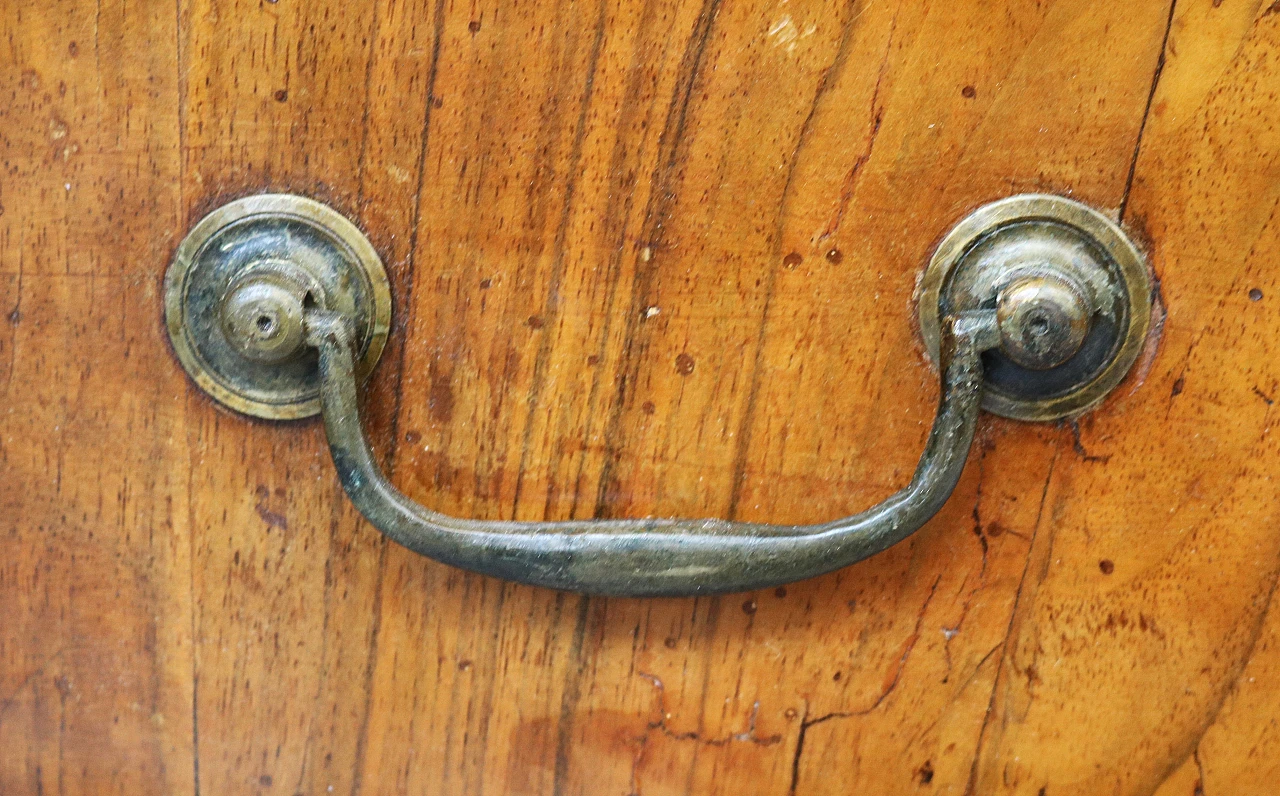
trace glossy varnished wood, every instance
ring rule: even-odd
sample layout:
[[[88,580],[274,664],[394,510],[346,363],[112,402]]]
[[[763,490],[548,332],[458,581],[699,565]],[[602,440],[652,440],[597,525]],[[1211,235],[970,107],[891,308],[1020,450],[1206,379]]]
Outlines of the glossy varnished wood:
[[[1280,752],[1277,619],[1268,613],[1280,552],[1271,427],[1280,378],[1275,366],[1280,12],[1259,0],[980,2],[532,2],[209,0],[86,3],[62,0],[0,7],[0,573],[0,792],[588,794],[831,793],[1268,793]],[[357,220],[388,263],[396,302],[393,340],[368,389],[368,429],[396,482],[417,501],[460,515],[506,518],[701,515],[802,523],[858,511],[904,484],[923,444],[937,391],[914,326],[914,283],[936,240],[978,203],[1030,189],[1067,194],[1111,213],[1145,244],[1160,286],[1156,333],[1130,381],[1080,423],[1041,427],[984,417],[965,477],[943,513],[908,542],[842,573],[768,592],[692,600],[603,600],[519,587],[449,570],[384,542],[341,497],[318,423],[256,423],[218,409],[185,380],[164,339],[157,288],[176,243],[200,214],[228,199],[268,189],[314,195]]]

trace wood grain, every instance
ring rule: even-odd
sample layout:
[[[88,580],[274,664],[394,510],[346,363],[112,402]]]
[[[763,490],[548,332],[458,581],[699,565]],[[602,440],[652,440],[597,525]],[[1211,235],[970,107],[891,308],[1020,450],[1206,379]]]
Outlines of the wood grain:
[[[982,2],[574,2],[251,0],[57,2],[0,6],[0,536],[0,793],[844,794],[849,793],[1269,793],[1279,752],[1276,617],[1266,615],[1280,566],[1272,439],[1277,238],[1280,12],[1257,0]],[[1147,246],[1160,287],[1157,332],[1133,377],[1081,423],[1042,427],[985,417],[963,480],[943,513],[906,543],[841,573],[767,592],[691,600],[600,600],[515,586],[447,569],[384,542],[340,495],[317,423],[256,423],[220,410],[185,380],[165,341],[156,289],[177,241],[202,213],[235,196],[287,190],[326,200],[366,229],[392,273],[396,330],[368,391],[368,430],[397,483],[418,501],[459,515],[504,518],[700,515],[801,522],[855,512],[891,493],[910,477],[937,393],[914,326],[914,283],[936,240],[973,206],[1031,189],[1072,195],[1118,217]]]
[[[0,535],[4,549],[0,582],[0,793],[179,793],[192,790],[193,757],[189,483],[184,378],[175,372],[157,323],[158,269],[180,234],[179,163],[173,135],[177,116],[175,19],[97,12],[91,4],[5,4],[0,10],[0,97],[0,360]]]

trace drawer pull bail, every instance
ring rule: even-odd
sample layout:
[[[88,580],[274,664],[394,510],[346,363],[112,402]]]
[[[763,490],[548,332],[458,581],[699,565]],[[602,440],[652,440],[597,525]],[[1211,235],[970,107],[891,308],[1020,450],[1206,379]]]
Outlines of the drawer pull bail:
[[[781,525],[713,519],[614,519],[554,521],[490,521],[450,517],[408,499],[384,476],[365,437],[359,409],[358,388],[378,359],[390,328],[390,290],[382,263],[364,235],[346,218],[318,202],[291,195],[260,195],[231,202],[199,221],[179,247],[165,280],[166,321],[178,358],[197,384],[227,406],[252,416],[283,419],[322,414],[332,458],[344,490],[358,510],[389,539],[437,561],[499,578],[582,593],[627,596],[678,596],[745,591],[777,586],[839,569],[883,551],[915,532],[945,504],[963,472],[980,409],[1023,420],[1045,421],[1078,414],[1092,408],[1125,377],[1143,346],[1151,308],[1151,286],[1144,258],[1116,224],[1075,201],[1048,195],[1018,195],[979,208],[945,236],[924,273],[918,294],[921,331],[942,378],[937,414],[914,475],[907,487],[860,514],[813,525]]]

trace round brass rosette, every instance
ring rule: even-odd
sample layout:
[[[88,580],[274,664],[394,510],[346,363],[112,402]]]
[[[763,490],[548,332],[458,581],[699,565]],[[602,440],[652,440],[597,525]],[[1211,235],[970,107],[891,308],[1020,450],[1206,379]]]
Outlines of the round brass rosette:
[[[931,357],[938,362],[940,318],[967,310],[998,309],[1004,338],[1000,347],[984,353],[985,389],[982,406],[988,412],[1015,419],[1041,421],[1082,414],[1095,406],[1124,379],[1142,350],[1150,322],[1152,285],[1144,257],[1119,226],[1100,213],[1076,201],[1053,195],[1030,194],[1011,197],[983,206],[961,221],[939,244],[922,278],[918,303],[922,335]]]
[[[306,344],[303,314],[311,306],[335,311],[350,319],[359,355],[356,368],[363,379],[372,369],[382,352],[389,331],[391,304],[389,284],[383,264],[369,241],[355,225],[328,206],[307,198],[288,194],[266,194],[239,199],[214,210],[197,223],[178,247],[165,279],[165,320],[176,354],[192,380],[226,406],[245,414],[266,419],[295,419],[315,415],[321,410],[317,352]]]

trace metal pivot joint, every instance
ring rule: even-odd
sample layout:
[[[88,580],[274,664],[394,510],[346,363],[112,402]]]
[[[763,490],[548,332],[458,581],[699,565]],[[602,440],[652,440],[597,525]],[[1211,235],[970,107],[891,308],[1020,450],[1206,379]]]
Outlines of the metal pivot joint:
[[[1094,407],[1121,382],[1136,360],[1147,336],[1151,307],[1151,283],[1143,256],[1119,227],[1108,218],[1085,205],[1058,196],[1031,194],[1011,197],[980,207],[954,227],[938,246],[922,277],[918,302],[921,331],[931,355],[937,360],[939,330],[944,316],[978,308],[996,308],[1001,329],[1001,345],[985,357],[986,385],[982,406],[986,411],[1016,419],[1042,421],[1080,414]]]
[[[1115,225],[1082,205],[1054,196],[1015,197],[980,209],[957,227],[940,246],[921,284],[921,327],[942,376],[939,407],[916,472],[907,487],[860,514],[814,525],[780,525],[708,519],[627,519],[525,522],[461,519],[438,513],[405,497],[381,472],[362,428],[357,389],[385,342],[390,306],[385,271],[362,233],[325,206],[299,197],[270,195],[235,201],[200,221],[180,247],[166,279],[166,321],[179,358],[195,381],[224,403],[248,414],[276,418],[322,413],[333,461],[348,497],[369,521],[397,543],[449,565],[519,582],[586,593],[632,596],[671,596],[755,590],[816,576],[870,557],[912,534],[939,510],[960,480],[981,406],[1010,416],[1046,418],[1091,407],[1124,376],[1145,333],[1150,291],[1141,257]]]

